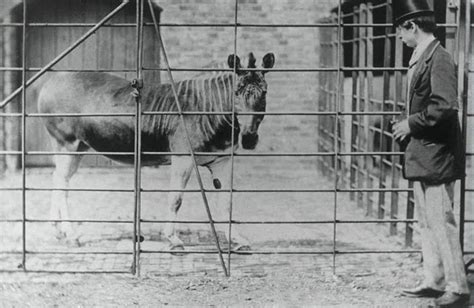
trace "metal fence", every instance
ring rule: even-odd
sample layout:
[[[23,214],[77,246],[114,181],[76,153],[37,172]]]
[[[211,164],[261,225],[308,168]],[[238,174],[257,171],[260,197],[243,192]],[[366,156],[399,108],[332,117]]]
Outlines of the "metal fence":
[[[362,4],[345,14],[343,3],[339,0],[330,21],[312,24],[244,24],[239,22],[238,13],[239,0],[235,0],[234,22],[230,24],[161,24],[160,27],[229,27],[234,29],[234,54],[237,50],[237,30],[244,27],[285,28],[321,28],[321,67],[300,69],[269,69],[274,72],[319,72],[321,77],[319,107],[319,112],[266,112],[265,115],[310,115],[319,117],[318,152],[283,153],[279,152],[257,153],[218,153],[218,155],[230,155],[233,162],[235,156],[252,156],[319,157],[321,170],[333,179],[333,187],[329,189],[293,189],[286,191],[291,193],[324,192],[333,193],[334,200],[333,220],[283,221],[235,221],[230,213],[229,221],[214,221],[207,205],[207,194],[213,191],[204,189],[196,163],[195,169],[200,189],[194,192],[200,192],[207,210],[208,221],[178,221],[182,223],[205,223],[210,225],[216,246],[215,250],[192,251],[183,253],[206,253],[217,254],[224,273],[230,275],[231,256],[235,253],[229,245],[226,253],[220,246],[213,223],[239,224],[328,224],[333,226],[333,249],[329,251],[251,251],[252,254],[323,254],[332,255],[334,268],[336,255],[359,253],[411,253],[419,250],[409,248],[401,250],[340,250],[336,243],[336,229],[339,224],[360,224],[385,223],[389,225],[391,234],[397,233],[397,224],[405,224],[405,241],[408,247],[412,242],[414,217],[411,187],[402,185],[400,174],[400,153],[396,148],[386,124],[389,118],[398,114],[397,108],[403,105],[402,85],[403,73],[406,69],[403,65],[401,42],[395,40],[391,22],[390,1]],[[97,23],[43,23],[29,24],[27,15],[28,0],[23,0],[23,22],[0,25],[6,27],[20,27],[22,31],[22,46],[26,46],[27,32],[30,27],[91,27],[83,36],[43,68],[15,67],[2,67],[2,71],[22,71],[22,85],[0,103],[2,108],[21,94],[21,111],[17,113],[2,113],[1,117],[16,117],[21,119],[21,151],[1,151],[0,155],[21,155],[22,186],[8,189],[22,192],[22,220],[5,219],[0,221],[22,224],[22,251],[1,253],[14,253],[22,255],[22,265],[20,271],[28,271],[27,254],[75,254],[67,251],[31,251],[26,246],[27,224],[42,222],[67,222],[63,221],[29,219],[26,212],[26,192],[30,190],[61,190],[55,186],[47,189],[27,187],[26,178],[25,158],[29,155],[41,155],[78,154],[52,151],[26,151],[26,118],[31,117],[62,116],[126,116],[135,118],[135,149],[133,153],[83,153],[79,155],[134,155],[134,190],[115,190],[87,189],[87,191],[104,191],[133,192],[135,201],[133,221],[117,220],[68,220],[69,222],[108,223],[122,223],[129,224],[133,233],[133,251],[111,252],[106,251],[86,252],[90,254],[133,254],[132,274],[140,274],[140,256],[144,253],[172,253],[170,250],[143,250],[137,238],[143,223],[171,223],[164,220],[144,220],[141,216],[141,194],[146,191],[165,192],[170,190],[143,190],[141,183],[141,155],[209,155],[207,153],[150,153],[141,151],[141,138],[140,131],[142,116],[161,113],[142,112],[139,97],[134,114],[61,114],[50,115],[26,112],[26,88],[48,71],[55,71],[54,66],[101,27],[136,27],[136,64],[134,84],[139,91],[145,70],[167,71],[170,81],[174,71],[212,71],[216,69],[170,68],[164,44],[160,44],[165,68],[147,67],[143,66],[143,27],[153,27],[156,32],[157,39],[161,41],[160,31],[155,16],[153,22],[143,22],[144,11],[152,7],[150,0],[136,0],[136,23],[109,24],[109,20],[131,2],[125,0],[106,16]],[[457,36],[454,40],[458,47],[458,63],[468,63],[470,27],[469,6],[461,1],[460,6],[443,26]],[[342,220],[338,218],[338,195],[347,192],[376,219]],[[467,79],[460,83],[460,94],[463,101],[463,128],[467,125],[467,118],[474,116],[467,113]],[[378,67],[374,67],[374,45],[376,41],[383,41],[383,64]],[[464,180],[461,186],[461,237],[465,223],[474,222],[463,218],[466,192],[474,189],[467,189]],[[275,192],[283,190],[256,189],[237,190],[232,187],[228,192],[231,196],[235,192]],[[344,58],[345,45],[352,50],[352,64],[345,67]],[[376,78],[381,79],[382,97],[376,98],[373,92]],[[374,22],[373,10],[385,10],[384,22]],[[179,112],[172,113],[182,118],[184,114],[180,107],[175,88],[174,95]],[[22,63],[26,63],[28,49],[22,48]],[[352,83],[350,95],[344,89],[348,80]],[[466,65],[459,65],[459,75],[464,76]],[[345,29],[353,29],[352,38],[346,38]],[[27,79],[27,71],[38,71],[32,78]],[[374,29],[383,29],[381,34],[375,36]],[[402,201],[407,205],[403,206],[406,215],[401,215]],[[229,176],[234,177],[233,166]],[[227,263],[223,258],[227,253]],[[376,71],[380,76],[374,77]]]
[[[343,30],[322,29],[321,34],[323,50],[321,54],[321,64],[329,66],[336,64],[341,73],[322,76],[320,84],[321,95],[319,101],[320,110],[332,113],[320,122],[318,145],[321,151],[334,152],[334,156],[322,157],[320,161],[321,168],[328,176],[335,177],[338,187],[348,187],[351,192],[351,199],[356,201],[359,207],[365,208],[367,216],[375,216],[379,223],[388,223],[390,235],[395,235],[401,231],[406,246],[412,246],[415,224],[412,184],[402,179],[401,172],[401,153],[399,147],[392,137],[390,121],[400,115],[405,104],[407,62],[409,55],[396,36],[392,23],[391,1],[370,1],[366,3],[355,3],[334,12],[329,22],[343,21]],[[458,63],[459,100],[463,104],[459,115],[462,118],[465,138],[469,127],[467,119],[472,116],[468,111],[467,98],[468,84],[466,70],[470,49],[469,43],[470,31],[470,4],[453,1],[435,1],[435,8],[437,15],[444,14],[445,22],[438,25],[438,35]],[[460,187],[460,208],[461,242],[464,242],[464,225],[473,222],[464,218],[466,197],[471,188],[466,189],[466,180],[462,180]],[[466,156],[472,155],[466,151]],[[463,139],[469,144],[468,139]]]

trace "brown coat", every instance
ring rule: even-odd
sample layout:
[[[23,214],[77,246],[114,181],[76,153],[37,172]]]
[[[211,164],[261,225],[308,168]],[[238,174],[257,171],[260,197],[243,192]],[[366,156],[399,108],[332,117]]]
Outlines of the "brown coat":
[[[411,132],[411,138],[405,150],[405,155],[403,172],[406,179],[425,182],[431,184],[447,183],[460,178],[464,175],[463,160],[463,150],[461,134],[458,116],[457,85],[455,65],[452,58],[436,39],[426,49],[419,59],[415,69],[409,89],[410,107],[408,121]]]

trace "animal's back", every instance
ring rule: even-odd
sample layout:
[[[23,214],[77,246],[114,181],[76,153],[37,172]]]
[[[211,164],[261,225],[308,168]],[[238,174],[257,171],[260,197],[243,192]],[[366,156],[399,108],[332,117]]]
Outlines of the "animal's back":
[[[48,79],[41,87],[38,100],[38,108],[41,113],[84,112],[105,110],[110,112],[110,108],[115,108],[128,109],[133,108],[133,100],[130,94],[132,89],[127,80],[107,73],[87,72],[60,72],[56,73],[51,73]],[[111,100],[112,96],[117,94],[121,97],[115,97],[115,100]]]
[[[131,94],[133,89],[127,80],[110,74],[81,72],[73,73],[64,72],[51,75],[41,88],[38,101],[38,108],[40,113],[134,113],[136,107],[135,100]],[[47,129],[51,136],[60,144],[72,143],[78,141],[98,151],[105,152],[134,152],[134,143],[135,129],[133,116],[59,116],[55,117],[45,117],[44,121]],[[142,132],[142,151],[169,151],[169,145],[167,137],[151,132]],[[161,163],[168,160],[168,157],[144,156],[144,164]],[[133,155],[128,156],[110,156],[115,160],[126,163],[133,163]]]

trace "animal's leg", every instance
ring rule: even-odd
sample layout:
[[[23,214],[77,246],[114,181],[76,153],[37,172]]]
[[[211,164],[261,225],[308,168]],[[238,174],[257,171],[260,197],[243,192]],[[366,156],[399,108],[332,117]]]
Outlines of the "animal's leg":
[[[230,188],[230,167],[231,159],[225,158],[208,166],[213,178],[214,188],[223,190],[222,192],[218,192],[217,203],[216,207],[219,213],[218,218],[220,220],[228,220],[229,218],[231,208],[230,207],[231,201]],[[238,251],[246,251],[250,250],[250,243],[248,239],[239,232],[239,225],[233,225],[230,231],[228,224],[218,224],[217,226],[219,230],[223,230],[226,235],[226,238],[229,239],[229,234],[231,234],[231,242],[234,249]]]
[[[54,188],[59,189],[52,192],[52,198],[50,214],[52,219],[65,220],[70,219],[68,209],[68,191],[63,189],[67,189],[69,185],[70,180],[77,170],[81,159],[83,155],[55,155],[54,159],[56,167],[53,176],[53,184]],[[58,233],[60,237],[67,237],[71,238],[75,236],[70,222],[63,222],[59,224]],[[79,150],[79,140],[73,143],[62,145],[57,144],[55,149],[59,152],[73,152]]]
[[[170,190],[183,190],[187,185],[193,166],[192,159],[189,157],[183,157],[173,156],[171,159],[171,167]],[[171,191],[168,196],[168,220],[174,221],[177,220],[178,211],[182,203],[183,191]],[[175,230],[175,223],[166,223],[164,230],[164,235],[170,242],[171,249],[184,249],[184,243],[177,237]]]

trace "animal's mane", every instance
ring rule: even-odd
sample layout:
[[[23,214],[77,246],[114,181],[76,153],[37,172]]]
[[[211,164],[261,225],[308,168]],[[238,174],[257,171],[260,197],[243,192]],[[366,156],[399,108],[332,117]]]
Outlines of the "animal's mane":
[[[233,74],[230,72],[219,72],[214,74],[200,75],[193,78],[179,81],[175,85],[182,111],[187,112],[228,112],[232,110],[233,94]],[[155,87],[144,87],[142,94],[144,111],[170,112],[177,112],[178,110],[172,88],[170,83],[159,85]],[[230,125],[231,121],[231,115],[214,114],[185,115],[185,119],[192,119],[191,122],[197,124],[192,128],[199,131],[203,136],[205,141],[209,141],[215,134],[218,129],[224,124]],[[150,115],[144,116],[143,127],[144,131],[158,131],[166,134],[176,128],[181,123],[178,115],[162,114],[158,115]]]
[[[229,67],[227,61],[213,61],[208,63],[201,68],[205,69],[209,69],[208,70],[197,73],[194,77],[195,78],[207,77],[213,75],[217,75],[223,72],[228,72]],[[247,67],[249,62],[249,57],[245,56],[244,57],[240,57],[240,62],[243,67]],[[214,71],[211,69],[215,69]]]

